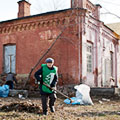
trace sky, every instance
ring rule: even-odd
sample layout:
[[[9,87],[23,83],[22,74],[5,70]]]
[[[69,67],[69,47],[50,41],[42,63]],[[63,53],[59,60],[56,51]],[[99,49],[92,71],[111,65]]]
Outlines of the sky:
[[[101,11],[101,21],[102,21],[106,24],[118,22],[120,22],[120,0],[89,0],[94,4],[100,4],[102,6]],[[39,14],[42,13],[50,11],[59,10],[63,9],[70,8],[70,0],[26,0],[29,1],[31,4],[31,15]],[[17,18],[18,10],[18,3],[16,3],[20,0],[1,0],[0,5],[0,21],[4,21],[13,19]]]

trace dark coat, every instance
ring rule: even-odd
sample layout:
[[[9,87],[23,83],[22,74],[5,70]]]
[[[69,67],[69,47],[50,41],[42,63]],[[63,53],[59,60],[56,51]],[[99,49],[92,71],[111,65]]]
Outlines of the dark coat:
[[[17,81],[14,75],[15,74],[9,73],[8,73],[6,78],[6,82],[9,81],[13,81],[11,82],[15,81],[16,84],[17,82]]]

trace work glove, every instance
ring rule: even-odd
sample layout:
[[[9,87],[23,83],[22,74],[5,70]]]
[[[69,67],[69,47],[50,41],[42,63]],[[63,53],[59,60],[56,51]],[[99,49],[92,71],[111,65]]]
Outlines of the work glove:
[[[56,93],[56,87],[51,87],[52,91],[52,92]]]
[[[44,83],[42,81],[42,76],[40,75],[39,74],[39,79],[35,79],[35,83],[39,85]]]
[[[42,84],[41,85],[44,83],[41,81],[37,81],[38,85]]]
[[[55,89],[57,87],[51,87],[51,89]]]
[[[38,81],[37,84],[40,85],[40,81]]]
[[[44,83],[39,80],[35,80],[35,84],[38,84],[39,85]]]

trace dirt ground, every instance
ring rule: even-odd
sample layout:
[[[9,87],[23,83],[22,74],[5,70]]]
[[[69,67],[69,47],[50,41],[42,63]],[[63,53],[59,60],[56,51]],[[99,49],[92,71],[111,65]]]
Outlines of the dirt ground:
[[[94,105],[92,106],[71,105],[68,105],[63,102],[64,100],[65,99],[59,98],[57,98],[55,105],[56,112],[55,113],[51,113],[48,108],[48,114],[47,116],[43,116],[42,113],[41,102],[40,97],[34,98],[33,97],[25,99],[21,99],[14,97],[8,97],[6,98],[0,98],[0,120],[120,120],[120,101],[119,97],[118,97],[114,99],[113,97],[109,99],[99,98],[95,98],[97,97],[92,98]]]

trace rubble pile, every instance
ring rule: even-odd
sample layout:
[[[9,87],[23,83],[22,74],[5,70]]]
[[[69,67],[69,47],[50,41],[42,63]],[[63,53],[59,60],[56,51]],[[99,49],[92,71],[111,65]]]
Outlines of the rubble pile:
[[[15,102],[17,103],[10,103],[9,105],[5,105],[0,108],[0,111],[5,112],[15,111],[20,112],[26,112],[31,113],[40,114],[42,111],[39,106],[35,105],[34,103],[28,102],[19,103]]]

